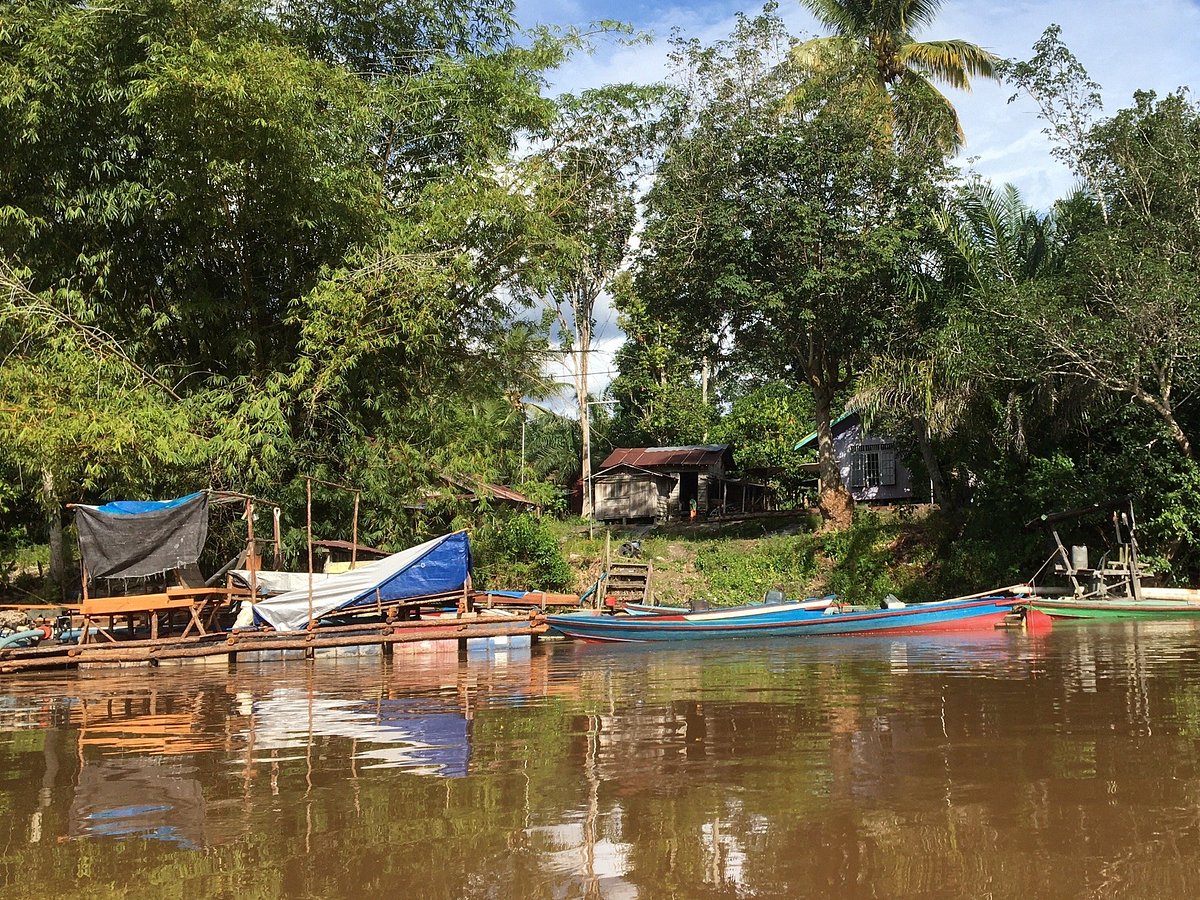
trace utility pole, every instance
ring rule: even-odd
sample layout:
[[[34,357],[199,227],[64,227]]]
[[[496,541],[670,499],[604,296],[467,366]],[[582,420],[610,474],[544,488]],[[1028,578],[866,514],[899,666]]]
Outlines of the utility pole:
[[[583,442],[582,447],[582,462],[584,491],[582,513],[589,521],[589,525],[595,518],[591,453],[590,442],[590,407],[598,405],[608,406],[616,405],[619,401],[611,400],[598,400],[581,403],[583,414],[581,429]]]

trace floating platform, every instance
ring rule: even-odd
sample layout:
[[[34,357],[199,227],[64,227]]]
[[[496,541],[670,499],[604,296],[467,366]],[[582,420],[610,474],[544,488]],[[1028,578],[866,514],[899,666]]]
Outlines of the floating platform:
[[[459,649],[465,649],[468,641],[479,639],[537,638],[549,629],[540,613],[523,616],[476,614],[431,617],[418,620],[320,627],[307,631],[282,632],[256,629],[185,637],[78,644],[63,643],[0,650],[0,674],[96,666],[157,665],[163,661],[224,659],[233,664],[241,656],[255,661],[305,659],[337,653],[348,655],[381,653],[389,656],[395,645],[440,641],[459,641]]]

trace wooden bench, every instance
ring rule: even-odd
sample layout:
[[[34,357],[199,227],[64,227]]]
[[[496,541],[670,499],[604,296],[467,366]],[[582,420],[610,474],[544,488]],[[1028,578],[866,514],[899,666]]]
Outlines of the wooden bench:
[[[160,613],[168,615],[179,610],[186,610],[190,617],[181,637],[186,637],[195,629],[201,635],[207,634],[213,627],[220,611],[236,599],[249,598],[249,592],[240,588],[218,587],[171,587],[162,592],[111,597],[89,598],[80,605],[83,621],[80,643],[87,643],[93,626],[109,641],[117,641],[110,631],[93,622],[94,618],[109,617],[109,629],[115,616],[125,616],[131,623],[135,615],[146,615],[150,624],[151,639],[157,639]]]

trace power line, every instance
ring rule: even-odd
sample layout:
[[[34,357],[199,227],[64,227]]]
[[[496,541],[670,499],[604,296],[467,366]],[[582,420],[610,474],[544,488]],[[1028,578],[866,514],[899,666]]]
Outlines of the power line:
[[[541,376],[550,379],[554,379],[575,380],[576,376],[566,373],[559,374],[548,374]],[[589,370],[588,375],[613,375],[620,374],[620,370]]]

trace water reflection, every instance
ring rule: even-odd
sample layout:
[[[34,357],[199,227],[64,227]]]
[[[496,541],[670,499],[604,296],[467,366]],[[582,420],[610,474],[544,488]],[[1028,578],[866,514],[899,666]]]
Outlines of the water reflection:
[[[447,777],[466,777],[470,758],[469,724],[465,715],[448,701],[426,698],[378,698],[368,701],[320,697],[296,688],[280,688],[264,699],[251,702],[248,697],[238,697],[251,708],[250,722],[241,736],[254,748],[253,761],[262,762],[303,758],[303,751],[312,746],[314,738],[339,739],[351,742],[347,757],[366,768],[405,768],[415,773]],[[299,754],[279,756],[280,750],[300,750]]]
[[[0,838],[9,849],[4,872],[38,873],[34,880],[5,876],[12,894],[77,889],[76,872],[123,889],[169,884],[186,893],[454,896],[649,896],[1196,895],[1200,888],[1200,633],[1191,626],[1129,624],[1060,629],[1041,637],[1001,633],[943,639],[871,638],[679,648],[548,646],[462,660],[453,652],[228,669],[197,666],[6,680],[0,690]]]
[[[205,806],[202,788],[194,769],[186,764],[147,757],[107,759],[92,765],[85,765],[79,774],[70,810],[69,837],[145,838],[173,842],[185,848],[197,848],[205,845]]]

